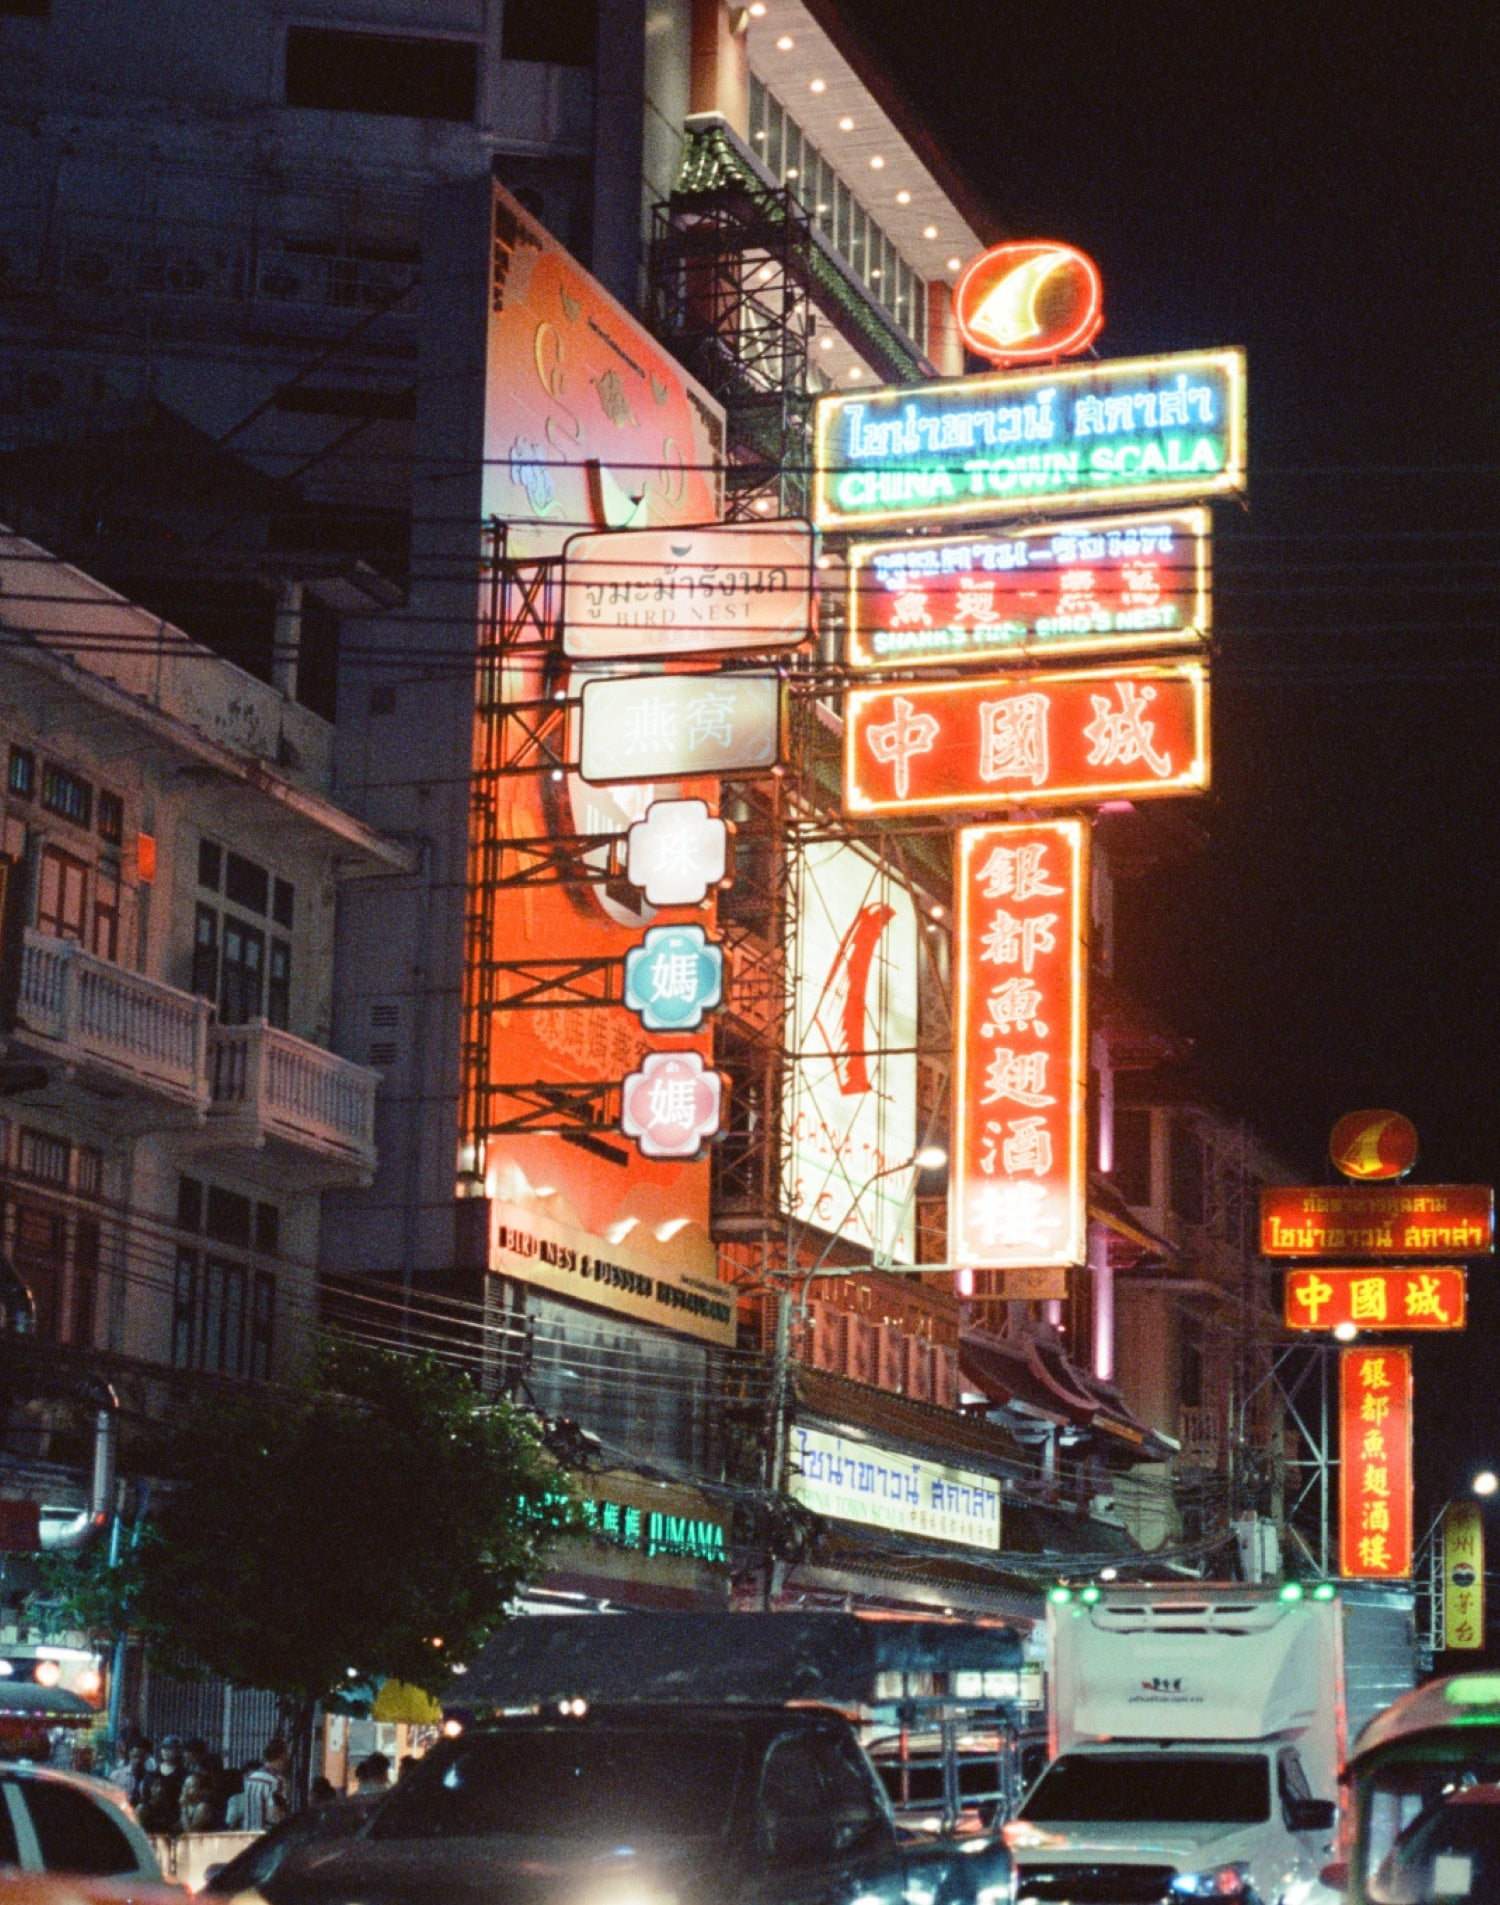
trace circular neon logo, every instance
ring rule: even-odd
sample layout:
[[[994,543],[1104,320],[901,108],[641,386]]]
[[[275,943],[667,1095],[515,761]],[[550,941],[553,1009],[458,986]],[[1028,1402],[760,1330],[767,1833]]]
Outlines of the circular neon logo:
[[[1022,241],[996,245],[971,261],[960,277],[954,293],[956,322],[968,349],[1000,365],[1039,362],[1084,351],[1103,325],[1102,283],[1095,263],[1075,247],[1048,241]]]
[[[1374,1110],[1347,1114],[1336,1123],[1330,1136],[1329,1155],[1336,1169],[1348,1178],[1364,1181],[1404,1178],[1416,1162],[1418,1138],[1415,1127],[1403,1114]]]

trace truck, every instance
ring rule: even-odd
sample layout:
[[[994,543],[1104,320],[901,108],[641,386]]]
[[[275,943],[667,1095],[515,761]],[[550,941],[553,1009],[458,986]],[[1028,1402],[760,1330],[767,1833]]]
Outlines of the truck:
[[[1319,1877],[1336,1860],[1339,1780],[1349,1741],[1367,1718],[1413,1682],[1411,1597],[1399,1592],[1344,1593],[1333,1583],[1252,1586],[1196,1583],[1055,1589],[1049,1603],[1049,1763],[1004,1832],[1018,1865],[1018,1902],[1088,1901],[1093,1905],[1147,1905],[1209,1897],[1233,1905],[1297,1905],[1332,1896]]]

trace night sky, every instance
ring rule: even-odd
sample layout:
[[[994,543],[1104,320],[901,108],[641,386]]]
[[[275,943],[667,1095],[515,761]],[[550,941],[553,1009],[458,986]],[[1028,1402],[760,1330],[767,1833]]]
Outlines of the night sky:
[[[1500,901],[1496,576],[1500,576],[1500,244],[1495,133],[1500,34],[1488,5],[1212,0],[1207,4],[995,0],[855,0],[850,11],[1010,235],[1079,243],[1101,265],[1107,302],[1101,356],[1242,344],[1249,358],[1250,478],[1246,508],[1216,504],[1215,794],[1194,808],[1209,837],[1203,852],[1126,890],[1120,923],[1120,978],[1196,1039],[1196,1069],[1208,1094],[1251,1124],[1312,1182],[1327,1177],[1326,1135],[1339,1113],[1371,1104],[1407,1112],[1423,1138],[1416,1178],[1494,1182],[1500,1175],[1496,973]],[[1472,1273],[1473,1328],[1420,1351],[1418,1461],[1423,1496],[1434,1503],[1484,1461],[1500,1467],[1500,1268]]]

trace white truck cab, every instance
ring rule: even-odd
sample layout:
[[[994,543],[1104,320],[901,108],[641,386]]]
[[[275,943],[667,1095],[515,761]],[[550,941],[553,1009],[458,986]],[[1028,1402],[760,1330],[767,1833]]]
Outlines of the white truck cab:
[[[1050,1762],[1005,1833],[1017,1861],[1017,1903],[1089,1900],[1094,1905],[1146,1905],[1208,1897],[1230,1905],[1297,1905],[1327,1897],[1318,1876],[1335,1856],[1338,1778],[1345,1742],[1344,1611],[1330,1586],[1311,1591],[1196,1584],[1088,1590],[1054,1598],[1049,1608],[1052,1680]]]

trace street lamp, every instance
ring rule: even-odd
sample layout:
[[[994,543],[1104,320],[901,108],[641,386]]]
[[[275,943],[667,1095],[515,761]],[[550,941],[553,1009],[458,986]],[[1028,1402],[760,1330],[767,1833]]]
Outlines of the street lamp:
[[[1486,1469],[1476,1474],[1471,1483],[1472,1492],[1479,1497],[1488,1497],[1495,1494],[1500,1487],[1500,1479],[1494,1471]]]

